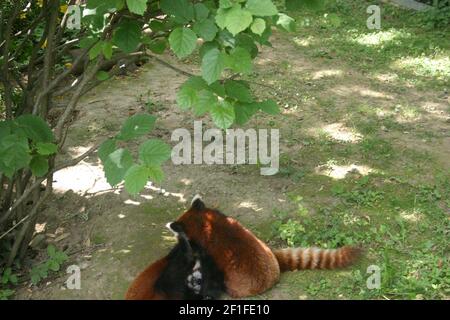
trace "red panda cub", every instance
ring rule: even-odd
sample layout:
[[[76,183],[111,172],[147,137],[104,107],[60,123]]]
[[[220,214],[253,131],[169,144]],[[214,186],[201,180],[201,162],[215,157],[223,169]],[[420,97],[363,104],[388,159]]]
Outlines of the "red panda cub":
[[[360,254],[360,249],[348,246],[337,249],[299,248],[292,248],[276,250],[272,250],[236,220],[223,214],[219,211],[207,208],[198,195],[197,195],[193,200],[191,208],[176,220],[182,227],[188,238],[202,247],[213,259],[219,270],[223,272],[226,291],[231,297],[236,298],[250,296],[262,293],[277,283],[281,272],[289,270],[312,269],[332,269],[345,267],[353,263]]]

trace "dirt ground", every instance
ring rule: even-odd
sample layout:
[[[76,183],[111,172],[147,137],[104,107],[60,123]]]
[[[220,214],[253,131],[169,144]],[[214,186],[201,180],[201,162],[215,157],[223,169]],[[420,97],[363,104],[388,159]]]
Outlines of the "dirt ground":
[[[122,299],[129,284],[144,267],[169,251],[175,241],[163,226],[185,210],[194,194],[201,193],[207,205],[220,208],[223,212],[236,218],[271,245],[280,246],[271,236],[271,224],[274,219],[273,210],[292,210],[296,205],[287,199],[290,191],[304,188],[310,194],[319,193],[321,186],[293,179],[286,175],[260,176],[257,166],[219,166],[193,165],[175,166],[169,162],[164,165],[166,179],[162,186],[149,184],[141,196],[131,197],[120,187],[113,189],[106,183],[99,158],[95,154],[75,166],[57,173],[55,177],[55,195],[47,203],[41,220],[44,243],[53,243],[70,253],[69,265],[76,264],[81,267],[81,290],[69,290],[65,288],[66,275],[64,271],[48,279],[38,287],[30,286],[20,289],[15,297],[21,299]],[[381,134],[397,148],[414,145],[415,149],[429,152],[445,168],[450,167],[449,103],[440,92],[423,92],[407,86],[401,88],[392,85],[390,74],[381,75],[376,82],[344,61],[305,57],[287,36],[276,34],[272,41],[274,48],[264,47],[257,61],[256,75],[252,86],[255,91],[268,97],[275,96],[283,108],[283,114],[278,116],[259,115],[247,125],[263,128],[281,127],[280,152],[289,157],[290,163],[301,165],[305,162],[320,175],[345,174],[354,169],[339,173],[330,166],[325,166],[322,160],[297,155],[308,151],[305,140],[317,138],[324,131],[335,140],[350,142],[360,140],[360,135],[344,115],[357,103],[376,104],[378,113],[394,113],[396,104],[421,106],[421,113],[412,114],[397,112],[398,122],[410,125],[418,131],[433,132],[433,139],[421,138],[410,133],[386,129]],[[186,77],[152,60],[134,73],[103,84],[83,98],[77,109],[78,113],[67,139],[64,157],[75,157],[120,129],[120,125],[131,114],[145,111],[145,102],[150,98],[158,120],[156,128],[148,137],[158,136],[170,144],[171,131],[181,127],[193,129],[194,116],[176,107],[175,93]],[[291,275],[281,277],[280,283],[261,297],[268,299],[295,299],[308,297],[301,287],[294,290],[290,287]],[[189,62],[181,63],[167,55],[166,59],[180,68],[193,73],[199,72]],[[318,195],[312,201],[325,202],[334,201]],[[364,171],[364,163],[356,163],[357,170]],[[318,105],[328,104],[331,112]],[[400,167],[404,165],[400,159],[394,163]],[[205,117],[205,127],[212,123]],[[350,271],[343,270],[338,275],[344,275]]]

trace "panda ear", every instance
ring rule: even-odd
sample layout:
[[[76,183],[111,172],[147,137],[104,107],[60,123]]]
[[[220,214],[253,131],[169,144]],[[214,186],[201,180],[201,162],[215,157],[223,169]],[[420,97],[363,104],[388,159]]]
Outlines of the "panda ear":
[[[198,195],[195,195],[191,202],[191,210],[202,211],[205,209],[205,205],[201,198],[201,196],[197,194]]]

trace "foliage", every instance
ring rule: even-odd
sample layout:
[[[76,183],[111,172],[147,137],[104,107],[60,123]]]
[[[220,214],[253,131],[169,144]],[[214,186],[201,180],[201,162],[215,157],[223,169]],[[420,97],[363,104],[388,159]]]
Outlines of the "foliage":
[[[48,162],[49,158],[57,152],[57,145],[53,143],[55,139],[51,130],[47,124],[42,118],[32,115],[23,115],[13,120],[5,120],[0,123],[0,132],[1,136],[0,145],[0,171],[10,179],[19,169],[30,169],[33,174],[38,177],[44,176],[48,171],[49,167]]]
[[[0,300],[6,300],[13,295],[15,291],[9,288],[9,287],[16,286],[18,283],[18,277],[15,273],[14,275],[12,268],[9,267],[4,269],[5,270],[0,269]]]
[[[8,300],[8,298],[14,295],[14,290],[8,289],[0,289],[0,300]]]
[[[440,7],[437,6],[421,14],[421,19],[423,23],[427,28],[432,29],[440,29],[440,28],[444,29],[450,27],[450,5]]]
[[[0,283],[3,285],[7,285],[8,283],[13,285],[17,285],[18,281],[18,276],[12,273],[12,269],[9,267],[2,272],[0,272],[1,276]]]
[[[341,282],[336,290],[336,294],[344,292],[363,298],[376,298],[384,296],[409,299],[428,298],[441,298],[448,294],[449,257],[446,253],[447,234],[450,226],[445,213],[438,203],[442,198],[442,191],[450,190],[446,179],[441,179],[438,185],[413,186],[403,185],[401,194],[398,194],[398,187],[393,190],[385,185],[384,192],[375,187],[379,180],[375,175],[355,180],[353,190],[363,194],[372,189],[375,194],[383,194],[383,201],[372,201],[372,198],[356,198],[362,201],[352,201],[355,193],[346,191],[351,182],[334,184],[329,191],[344,202],[332,208],[319,206],[314,215],[307,210],[303,198],[293,194],[290,198],[299,208],[294,214],[283,211],[275,211],[277,221],[272,224],[273,235],[290,246],[298,246],[307,247],[315,245],[326,248],[334,248],[345,245],[359,244],[365,248],[368,262],[363,265],[377,264],[381,270],[381,288],[376,290],[365,289],[366,277],[358,270],[354,270],[348,280]],[[306,291],[313,296],[324,290],[330,284],[322,283],[307,286]],[[410,212],[414,217],[422,217],[421,224],[412,223],[398,212]],[[433,235],[422,240],[422,233]],[[377,217],[377,212],[383,212],[384,217]]]
[[[12,265],[15,259],[24,257],[41,206],[52,190],[53,173],[65,167],[73,165],[92,153],[96,147],[75,159],[61,163],[57,160],[58,152],[63,149],[74,111],[80,98],[94,87],[120,73],[124,62],[130,64],[144,57],[162,54],[169,48],[181,60],[196,54],[200,57],[201,72],[186,81],[177,93],[177,102],[182,109],[191,110],[198,116],[210,115],[216,126],[224,130],[234,124],[243,125],[258,111],[274,114],[280,113],[275,101],[255,98],[248,82],[241,79],[252,72],[252,65],[262,45],[271,45],[269,39],[273,28],[289,31],[295,30],[295,21],[285,11],[301,9],[297,3],[305,2],[308,8],[314,3],[308,0],[283,2],[244,0],[197,1],[189,0],[121,0],[107,1],[93,0],[77,2],[61,0],[35,1],[19,1],[5,0],[0,5],[1,88],[0,96],[0,240],[8,250],[0,264]],[[107,180],[113,187],[122,183],[130,194],[140,193],[149,180],[158,183],[164,179],[162,165],[170,156],[170,147],[157,139],[145,141],[154,126],[156,118],[148,113],[155,110],[148,108],[148,112],[131,116],[123,125],[119,133],[103,142],[97,151],[102,162]],[[33,273],[35,280],[46,276],[47,267],[57,267],[53,265],[39,265]],[[136,155],[129,151],[136,141],[140,144]],[[59,112],[57,105],[61,99],[65,102]],[[40,184],[46,180],[45,188]]]
[[[62,265],[68,258],[67,254],[62,251],[57,250],[55,246],[49,245],[47,248],[47,252],[48,258],[43,262],[35,266],[31,269],[30,274],[31,281],[35,286],[40,282],[48,277],[50,273],[54,272],[55,273],[59,271]]]

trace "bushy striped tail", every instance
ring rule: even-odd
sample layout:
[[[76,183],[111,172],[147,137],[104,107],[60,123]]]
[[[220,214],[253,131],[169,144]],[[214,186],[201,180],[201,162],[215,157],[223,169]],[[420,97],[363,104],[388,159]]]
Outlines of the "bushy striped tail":
[[[311,248],[292,248],[273,250],[279,264],[281,272],[286,271],[309,269],[333,269],[346,267],[354,263],[360,257],[362,250],[357,247],[346,246],[336,249],[322,249],[313,247]]]

